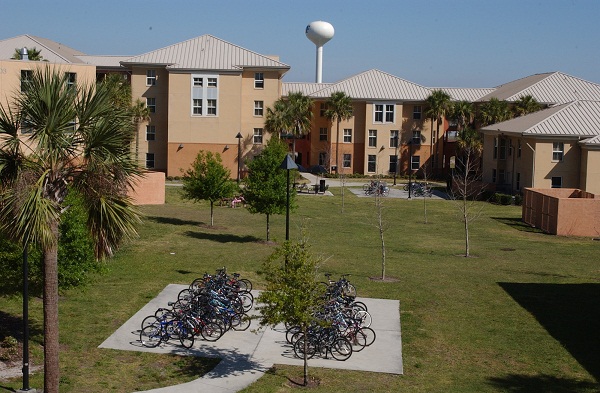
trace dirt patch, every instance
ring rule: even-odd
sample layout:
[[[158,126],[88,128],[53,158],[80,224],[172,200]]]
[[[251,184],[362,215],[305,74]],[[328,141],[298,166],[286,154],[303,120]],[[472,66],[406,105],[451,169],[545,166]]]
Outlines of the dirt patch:
[[[309,389],[316,388],[320,386],[320,379],[317,379],[309,376],[307,385],[304,385],[304,379],[303,375],[298,377],[289,377],[288,380],[288,386],[293,387],[291,388]]]

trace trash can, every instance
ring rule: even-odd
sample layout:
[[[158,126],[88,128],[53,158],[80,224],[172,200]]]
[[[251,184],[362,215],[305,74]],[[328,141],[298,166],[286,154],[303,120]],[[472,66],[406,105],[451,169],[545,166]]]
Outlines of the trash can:
[[[322,179],[319,183],[319,192],[324,193],[326,189],[326,180]]]

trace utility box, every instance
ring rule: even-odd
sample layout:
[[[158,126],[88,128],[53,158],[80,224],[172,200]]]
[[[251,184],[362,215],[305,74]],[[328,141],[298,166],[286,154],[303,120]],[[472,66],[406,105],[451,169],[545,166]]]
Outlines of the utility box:
[[[324,193],[326,189],[326,180],[322,179],[319,183],[319,192]]]

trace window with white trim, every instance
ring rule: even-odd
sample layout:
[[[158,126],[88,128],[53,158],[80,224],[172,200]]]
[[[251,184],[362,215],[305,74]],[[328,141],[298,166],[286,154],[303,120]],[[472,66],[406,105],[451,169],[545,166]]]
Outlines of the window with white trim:
[[[396,173],[397,161],[397,156],[395,155],[390,155],[389,158],[389,173]]]
[[[344,153],[343,156],[343,168],[350,168],[351,166],[352,155],[348,153]]]
[[[421,131],[415,130],[412,132],[412,136],[411,143],[414,145],[420,145],[421,143]]]
[[[149,169],[153,169],[155,166],[155,157],[154,153],[146,153],[146,168]]]
[[[420,166],[420,156],[413,155],[411,158],[411,170],[419,170]]]
[[[154,141],[156,136],[156,132],[155,127],[154,125],[147,125],[146,128],[146,140],[149,141]]]
[[[392,149],[393,148],[399,147],[399,130],[391,130],[390,133],[390,140],[389,145]]]
[[[497,177],[497,171],[496,169],[492,169],[492,183],[496,183]]]
[[[202,99],[193,99],[193,107],[192,105],[194,115],[202,115]]]
[[[253,139],[253,144],[263,144],[263,129],[261,128],[254,128]]]
[[[325,117],[325,112],[326,114],[327,107],[326,103],[320,103],[320,117]]]
[[[71,89],[74,89],[76,86],[77,75],[76,73],[68,72],[66,73],[67,83],[67,87]]]
[[[191,115],[195,117],[202,116],[218,116],[218,99],[219,95],[218,82],[218,75],[206,74],[191,74]]]
[[[369,130],[368,141],[368,146],[371,147],[377,147],[377,130]]]
[[[327,155],[327,153],[325,152],[319,152],[319,157],[318,159],[319,165],[326,165]]]
[[[21,92],[25,92],[27,89],[31,84],[33,76],[33,72],[30,70],[21,70],[21,78],[20,82]]]
[[[264,74],[261,72],[256,72],[254,76],[254,88],[257,89],[263,89],[264,87]]]
[[[564,152],[564,143],[562,142],[554,142],[553,145],[552,157],[552,161],[557,162],[559,162],[563,160]]]
[[[422,109],[421,105],[417,105],[413,106],[413,119],[416,120],[420,120],[422,117]]]
[[[150,69],[148,71],[147,69],[146,84],[148,86],[155,86],[156,84],[156,70]]]
[[[551,188],[562,188],[562,177],[552,177],[551,180]]]
[[[367,170],[369,173],[373,173],[376,172],[376,155],[368,155],[368,161]]]
[[[322,127],[319,130],[319,140],[322,141],[327,141],[328,132],[328,128]]]
[[[346,143],[351,143],[352,141],[352,129],[344,129],[343,132],[343,142]]]
[[[379,123],[394,123],[395,115],[395,104],[374,104],[374,122]]]
[[[518,142],[517,153],[517,158],[521,158],[522,150],[521,140],[519,138]]]
[[[156,99],[152,97],[147,97],[146,100],[146,105],[148,109],[149,113],[155,113],[156,111]]]
[[[507,156],[507,140],[504,138],[500,138],[499,141],[499,151],[498,155],[500,160],[505,160]]]
[[[493,159],[497,159],[498,155],[498,137],[494,137],[493,146]]]
[[[262,101],[254,101],[254,116],[257,116],[262,117],[263,115],[263,110],[264,102]]]

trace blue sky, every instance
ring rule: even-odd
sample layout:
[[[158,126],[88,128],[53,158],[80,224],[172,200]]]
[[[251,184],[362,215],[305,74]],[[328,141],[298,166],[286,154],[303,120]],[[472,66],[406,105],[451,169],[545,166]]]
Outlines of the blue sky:
[[[536,73],[559,71],[600,84],[600,0],[433,0],[429,1],[375,0],[284,0],[204,1],[106,0],[94,2],[58,0],[0,0],[0,40],[27,33],[54,40],[89,54],[136,55],[205,34],[210,34],[258,53],[279,55],[281,61],[292,67],[283,80],[289,82],[315,82],[315,47],[305,36],[305,25],[316,20],[325,20],[335,27],[335,37],[324,46],[323,64],[323,82],[335,82],[369,69],[375,68],[428,87],[492,87]]]

